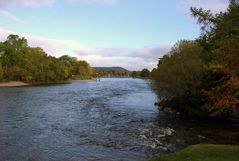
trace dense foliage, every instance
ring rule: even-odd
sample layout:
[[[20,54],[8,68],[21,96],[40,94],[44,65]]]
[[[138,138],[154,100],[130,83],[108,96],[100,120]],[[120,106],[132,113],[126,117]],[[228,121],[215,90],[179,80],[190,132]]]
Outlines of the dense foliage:
[[[131,77],[136,78],[149,78],[150,76],[150,71],[146,68],[145,68],[140,71],[135,71],[131,72]]]
[[[94,72],[93,76],[96,77],[127,77],[129,76],[129,72],[128,71],[118,70],[109,70],[99,69],[95,69]]]
[[[231,0],[227,11],[223,13],[214,14],[209,10],[204,11],[203,9],[191,8],[192,14],[198,21],[201,26],[202,32],[200,37],[193,41],[180,41],[173,47],[169,53],[159,60],[158,68],[153,71],[153,76],[159,83],[160,94],[165,97],[161,105],[172,107],[187,114],[193,114],[224,118],[239,118],[239,0]]]
[[[17,35],[8,35],[6,42],[0,42],[0,81],[23,81],[29,83],[51,83],[63,81],[70,79],[73,76],[85,79],[91,78],[93,71],[89,64],[84,61],[79,61],[75,58],[66,55],[59,58],[56,58],[52,56],[47,55],[41,48],[35,48],[29,47],[26,38],[21,38]]]

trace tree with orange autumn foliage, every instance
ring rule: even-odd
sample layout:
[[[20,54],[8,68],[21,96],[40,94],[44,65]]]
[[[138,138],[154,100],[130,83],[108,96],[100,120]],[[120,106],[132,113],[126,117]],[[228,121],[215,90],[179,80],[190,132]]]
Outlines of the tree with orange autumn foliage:
[[[208,90],[204,92],[207,97],[208,102],[206,102],[204,108],[208,111],[211,116],[216,117],[239,117],[239,1],[231,1],[227,12],[221,14],[216,16],[211,30],[208,35],[209,39],[209,43],[211,44],[212,48],[211,52],[214,56],[210,63],[216,65],[221,66],[221,71],[225,74],[218,80],[222,80],[217,86],[213,86]]]
[[[237,77],[232,76],[229,80],[227,80],[221,85],[217,86],[213,88],[208,91],[205,91],[205,95],[207,96],[208,100],[204,107],[210,114],[210,116],[215,117],[223,117],[227,118],[231,116],[236,117],[238,117],[239,115],[239,78]]]
[[[239,119],[239,0],[230,0],[229,6],[226,12],[222,12],[214,14],[209,10],[204,10],[201,8],[191,8],[192,15],[196,18],[201,26],[202,31],[201,36],[190,44],[173,47],[169,54],[160,59],[158,67],[154,73],[154,79],[158,81],[161,96],[164,98],[162,105],[170,106],[177,110],[187,114],[193,114],[220,118],[235,119],[235,118]]]

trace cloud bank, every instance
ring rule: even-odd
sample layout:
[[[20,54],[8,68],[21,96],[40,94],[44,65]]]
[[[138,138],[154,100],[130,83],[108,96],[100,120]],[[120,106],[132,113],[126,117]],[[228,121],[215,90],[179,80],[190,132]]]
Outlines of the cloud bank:
[[[95,48],[87,47],[83,46],[80,42],[69,40],[60,40],[52,39],[44,37],[36,36],[23,33],[16,32],[2,28],[0,28],[0,41],[5,41],[9,34],[18,34],[19,36],[27,38],[29,46],[34,47],[40,47],[44,49],[47,53],[53,56],[58,57],[66,54],[75,57],[79,59],[88,61],[92,66],[120,66],[126,68],[130,70],[140,70],[143,68],[147,68],[151,69],[157,66],[158,59],[168,52],[171,46],[172,45],[162,45],[146,47],[137,49],[123,48]]]

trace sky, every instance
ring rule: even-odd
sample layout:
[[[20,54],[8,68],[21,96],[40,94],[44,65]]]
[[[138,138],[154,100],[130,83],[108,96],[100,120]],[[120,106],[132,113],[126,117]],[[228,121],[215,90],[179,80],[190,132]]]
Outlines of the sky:
[[[34,47],[41,47],[50,55],[58,57],[66,54],[77,58],[89,62],[91,66],[120,66],[130,70],[140,70],[144,68],[152,69],[157,66],[158,59],[164,55],[169,51],[173,44],[182,39],[194,39],[200,35],[200,28],[192,17],[189,10],[190,6],[201,7],[207,9],[211,9],[214,13],[227,10],[228,0],[40,0],[0,0],[0,41],[4,41],[9,34],[17,34],[28,39],[29,46]]]

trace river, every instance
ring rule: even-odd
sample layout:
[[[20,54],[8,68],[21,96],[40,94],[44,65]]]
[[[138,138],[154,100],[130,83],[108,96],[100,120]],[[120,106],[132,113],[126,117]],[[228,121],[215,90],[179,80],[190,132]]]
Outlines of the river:
[[[229,124],[218,125],[198,122],[194,120],[186,121],[182,119],[163,112],[159,112],[153,104],[159,99],[150,86],[150,81],[141,79],[121,78],[107,78],[97,82],[89,82],[68,84],[49,86],[29,87],[11,88],[0,88],[0,160],[18,161],[18,160],[41,161],[130,161],[144,161],[153,156],[176,151],[192,144],[205,142],[214,143],[239,143],[238,134],[238,125]]]

